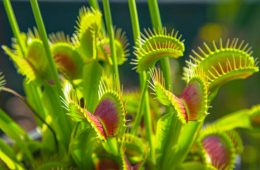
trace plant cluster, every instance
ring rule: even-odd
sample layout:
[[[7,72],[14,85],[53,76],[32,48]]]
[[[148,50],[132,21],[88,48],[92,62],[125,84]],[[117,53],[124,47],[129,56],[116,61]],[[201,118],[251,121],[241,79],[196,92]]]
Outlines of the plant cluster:
[[[259,71],[256,61],[248,44],[237,39],[212,41],[212,44],[205,44],[192,52],[183,71],[183,78],[187,84],[179,96],[173,93],[169,61],[170,57],[176,59],[184,55],[185,45],[181,35],[175,30],[170,31],[162,26],[156,0],[149,0],[148,3],[151,14],[153,29],[145,29],[144,34],[140,32],[135,0],[128,0],[135,42],[132,62],[140,80],[140,92],[127,92],[123,90],[119,77],[118,66],[124,63],[130,55],[129,46],[125,33],[121,29],[113,28],[109,4],[108,0],[103,0],[105,24],[96,0],[89,1],[92,7],[88,8],[84,7],[80,9],[75,32],[72,37],[66,35],[62,32],[51,34],[47,37],[37,1],[30,0],[37,26],[38,27],[21,34],[9,0],[3,0],[5,8],[15,37],[11,48],[3,45],[2,48],[15,64],[19,73],[25,76],[24,87],[26,98],[5,86],[4,76],[1,75],[0,87],[1,91],[9,92],[18,97],[30,107],[34,113],[37,124],[37,128],[41,133],[41,139],[37,140],[32,139],[28,134],[2,110],[0,110],[0,129],[13,141],[9,145],[1,137],[0,142],[0,167],[10,169],[103,169],[221,169],[233,169],[235,165],[235,159],[243,150],[243,144],[235,128],[260,129],[260,105],[247,109],[232,113],[210,124],[205,124],[204,120],[208,115],[210,106],[222,85],[233,80],[246,78]]]

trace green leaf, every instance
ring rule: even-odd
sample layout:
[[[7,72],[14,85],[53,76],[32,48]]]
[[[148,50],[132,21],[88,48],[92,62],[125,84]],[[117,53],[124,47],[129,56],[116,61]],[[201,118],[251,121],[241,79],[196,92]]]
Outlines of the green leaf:
[[[178,140],[177,146],[176,147],[176,151],[172,153],[171,158],[172,156],[171,165],[173,165],[175,167],[179,165],[183,162],[191,148],[196,139],[197,139],[198,133],[202,126],[202,122],[196,121],[189,121],[188,123],[184,125],[181,131],[181,134]]]
[[[95,133],[92,129],[88,128],[80,129],[78,135],[74,136],[72,136],[69,149],[72,157],[75,162],[80,169],[93,169],[92,154],[95,148],[98,143],[96,139],[96,137]]]
[[[156,147],[157,159],[158,165],[159,165],[164,169],[168,167],[171,167],[172,165],[170,161],[172,157],[172,154],[176,148],[176,146],[178,139],[179,139],[182,126],[182,124],[179,119],[175,119],[176,114],[174,109],[169,109],[169,111],[160,118],[157,124],[156,137]]]
[[[172,114],[167,113],[160,118],[157,123],[156,134],[156,138],[155,136],[156,141],[156,145],[155,147],[157,155],[157,159],[160,160],[164,153],[164,151],[166,147],[171,130],[171,126],[173,118],[174,115]]]
[[[9,137],[14,140],[15,144],[18,145],[20,150],[25,154],[26,158],[30,161],[33,159],[31,154],[28,148],[27,143],[30,140],[29,137],[26,132],[13,121],[5,112],[0,109],[0,129]]]
[[[43,170],[58,169],[65,169],[66,167],[67,166],[63,164],[65,163],[59,162],[45,162],[45,163],[41,165],[41,166],[36,169],[37,170]]]
[[[24,170],[24,168],[20,165],[14,161],[7,155],[3,152],[2,151],[1,149],[0,151],[0,160],[1,160],[6,164],[9,169],[22,170]]]
[[[7,168],[19,170],[23,170],[24,168],[19,164],[15,154],[10,146],[5,143],[1,138],[0,141],[0,160],[1,160],[9,167]]]
[[[98,62],[97,61],[93,61],[89,63],[84,67],[83,74],[82,89],[83,95],[86,100],[86,107],[89,111],[93,113],[94,109],[96,106],[98,102],[98,91],[101,78],[102,74],[102,68]]]
[[[254,116],[256,118],[257,114],[259,118],[260,112],[260,105],[256,105],[250,109],[241,110],[233,113],[228,114],[225,116],[219,119],[213,123],[207,126],[209,127],[216,128],[221,131],[227,131],[232,130],[238,128],[244,128],[252,130],[255,128],[257,129],[257,123],[258,122],[254,121]],[[259,123],[258,124],[259,126]]]
[[[44,106],[44,102],[42,102],[42,94],[41,90],[39,86],[35,81],[29,82],[24,81],[23,83],[23,87],[25,92],[27,101],[41,117],[45,119],[47,115],[46,110],[46,108]],[[37,123],[39,125],[43,124],[41,123],[43,122],[38,121],[36,117]]]
[[[179,170],[192,170],[190,169],[195,170],[209,170],[211,169],[206,166],[206,165],[199,162],[197,162],[193,161],[195,162],[190,162],[184,163],[178,167],[176,168]]]
[[[62,104],[60,100],[60,97],[57,92],[51,85],[47,84],[45,84],[42,98],[42,102],[44,102],[44,107],[47,108],[47,115],[48,119],[47,120],[52,127],[55,131],[58,139],[59,139],[59,146],[62,147],[67,148],[69,144],[68,145],[69,139],[68,141],[71,131],[71,120],[65,115],[66,113],[65,109],[62,106]],[[46,144],[48,148],[48,143],[46,143]]]
[[[108,137],[106,141],[102,143],[103,147],[106,151],[108,153],[112,155],[116,155],[114,156],[118,155],[119,152],[118,149],[119,151],[118,147],[118,143],[116,139],[117,138]]]

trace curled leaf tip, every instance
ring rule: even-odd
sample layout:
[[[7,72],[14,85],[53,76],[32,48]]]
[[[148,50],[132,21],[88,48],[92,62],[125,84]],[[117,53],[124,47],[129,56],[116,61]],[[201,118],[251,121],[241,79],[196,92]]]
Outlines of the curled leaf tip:
[[[163,29],[153,30],[153,31],[149,29],[145,30],[145,34],[142,34],[137,43],[134,54],[136,55],[137,59],[133,60],[132,64],[136,65],[137,71],[140,72],[146,70],[147,70],[153,66],[154,66],[157,61],[163,58],[169,57],[172,58],[178,58],[182,56],[185,49],[184,47],[183,40],[181,40],[182,36],[176,31],[172,30],[171,34],[167,32],[166,28]]]
[[[253,57],[251,47],[243,41],[239,42],[239,41],[236,37],[231,41],[229,38],[224,45],[221,38],[217,44],[214,40],[211,46],[204,43],[204,47],[198,47],[198,51],[192,50],[190,57],[190,61],[186,61],[187,66],[184,70],[184,78],[187,82],[192,78],[192,74],[197,68],[202,69],[205,73],[207,77],[207,81],[209,82],[209,88],[211,89],[216,88],[229,81],[236,79],[243,79],[248,77],[254,73],[260,71],[256,65],[256,61]]]

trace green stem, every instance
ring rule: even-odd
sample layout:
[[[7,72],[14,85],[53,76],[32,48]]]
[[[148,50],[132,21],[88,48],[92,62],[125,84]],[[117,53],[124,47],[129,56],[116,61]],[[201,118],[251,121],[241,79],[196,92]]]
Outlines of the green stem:
[[[154,28],[156,29],[160,29],[162,28],[162,24],[161,20],[160,13],[157,0],[148,0],[148,5],[150,13],[152,23]]]
[[[116,50],[115,46],[114,33],[112,19],[111,15],[110,8],[109,0],[102,0],[103,4],[105,19],[110,41],[110,48],[112,57],[113,67],[114,74],[116,79],[116,83],[117,87],[120,87],[120,82],[118,68],[117,61]]]
[[[144,111],[143,109],[144,115],[144,120],[146,132],[146,137],[148,140],[150,147],[151,161],[152,159],[153,166],[156,164],[155,151],[153,139],[154,134],[153,136],[152,126],[151,113],[149,105],[149,95],[146,89],[145,96],[145,101],[144,99],[145,104]],[[140,114],[142,113],[137,113]],[[147,90],[147,87],[146,88]]]
[[[176,148],[176,153],[175,151],[172,155],[172,160],[169,161],[172,166],[173,164],[175,168],[177,167],[183,162],[191,148],[197,137],[198,133],[202,126],[204,121],[198,122],[193,122],[191,121],[182,128],[181,134]]]
[[[11,0],[3,0],[4,5],[8,18],[9,22],[11,26],[12,31],[21,49],[23,57],[25,57],[26,53],[25,46],[24,48],[24,43],[22,42],[22,38],[20,36],[20,31],[18,26],[17,21],[14,14],[10,1]]]
[[[89,2],[90,6],[94,8],[95,9],[99,10],[99,5],[97,1],[98,0],[89,0]]]
[[[51,80],[54,80],[54,85],[50,85],[47,81],[44,85],[45,87],[45,93],[49,96],[48,100],[50,105],[53,110],[50,113],[51,118],[52,116],[53,121],[53,125],[55,129],[59,139],[59,142],[61,142],[65,148],[68,148],[68,144],[70,135],[70,122],[68,118],[64,116],[65,112],[63,108],[61,103],[60,98],[64,96],[61,86],[60,81],[58,76],[58,72],[53,58],[51,52],[49,44],[47,35],[44,24],[42,18],[37,0],[30,0],[30,1],[34,16],[40,36],[43,43],[46,54],[47,60],[49,67],[48,67],[50,75]]]
[[[140,29],[138,15],[137,11],[136,6],[135,0],[129,0],[128,2],[130,13],[131,20],[133,33],[133,37],[134,39],[135,45],[140,45],[137,42],[140,36]],[[140,73],[142,74],[139,74],[140,87],[144,87],[143,86],[145,82],[144,83],[144,78],[145,74],[144,73]]]
[[[47,114],[45,110],[44,112],[45,107],[44,109],[44,104],[45,103],[41,102],[41,98],[42,92],[41,94],[41,90],[40,88],[42,87],[38,86],[35,82],[32,82],[31,85],[31,90],[32,94],[30,95],[33,95],[35,103],[36,103],[37,108],[40,112],[41,109],[42,117],[45,118],[47,117]]]
[[[173,152],[175,151],[176,147],[175,147],[177,143],[180,136],[180,133],[182,128],[182,124],[180,120],[179,119],[175,119],[173,118],[172,121],[169,135],[167,139],[167,144],[165,148],[164,147],[163,155],[161,161],[162,167],[161,167],[163,170],[173,166],[173,165],[170,160],[173,158]],[[175,115],[172,116],[175,117],[177,116]]]
[[[135,0],[128,0],[128,2],[130,13],[131,21],[132,25],[133,35],[134,41],[137,46],[138,43],[137,42],[140,36],[140,29],[138,16]]]
[[[71,130],[71,127],[72,125],[68,117],[67,115],[66,117],[66,112],[62,106],[60,97],[59,96],[55,90],[50,86],[45,84],[44,87],[45,88],[43,94],[46,97],[48,97],[46,103],[45,103],[47,108],[49,112],[48,113],[52,120],[50,124],[54,127],[58,137],[59,141],[62,145],[58,145],[62,147],[64,146],[67,150],[69,145],[69,140],[72,128]],[[48,107],[49,104],[49,109]]]
[[[146,129],[147,139],[148,139],[151,151],[151,159],[153,164],[155,164],[155,154],[153,140],[153,136],[151,118],[151,114],[149,104],[149,95],[147,89],[147,76],[145,72],[143,72],[139,74],[140,80],[140,85],[142,88],[140,105],[139,106],[138,111],[134,124],[132,131],[132,133],[135,133],[137,130],[141,120],[142,114],[143,112],[144,114],[145,127]],[[137,45],[138,38],[140,37],[140,29],[138,20],[138,16],[136,6],[135,0],[129,0],[128,2],[130,13],[132,25],[133,32],[135,44]]]
[[[73,150],[72,149],[73,144],[73,140],[77,138],[77,135],[80,128],[80,123],[82,122],[76,122],[78,123],[74,124],[72,132],[71,132],[69,145],[68,154],[71,155]]]
[[[34,17],[35,18],[38,30],[45,49],[48,63],[49,67],[48,66],[51,75],[51,79],[53,79],[55,83],[57,90],[58,91],[60,96],[63,96],[61,89],[60,81],[58,76],[58,72],[53,58],[51,52],[49,45],[49,43],[46,31],[42,18],[37,0],[30,0],[31,6],[33,11]]]
[[[160,15],[159,9],[158,5],[157,0],[148,0],[148,4],[151,18],[153,27],[156,29],[162,29],[162,25]],[[168,58],[165,58],[160,61],[161,68],[165,79],[165,85],[166,89],[171,90],[172,90],[172,85],[171,72],[169,60]]]
[[[134,122],[133,126],[131,130],[131,133],[134,134],[136,133],[141,122],[141,120],[144,110],[146,110],[145,107],[147,107],[147,103],[149,108],[149,99],[148,97],[148,102],[146,97],[147,95],[147,81],[145,81],[142,87],[141,94],[140,103],[138,107],[138,109]],[[140,75],[143,79],[141,80],[145,80],[146,78],[146,74],[141,73]]]

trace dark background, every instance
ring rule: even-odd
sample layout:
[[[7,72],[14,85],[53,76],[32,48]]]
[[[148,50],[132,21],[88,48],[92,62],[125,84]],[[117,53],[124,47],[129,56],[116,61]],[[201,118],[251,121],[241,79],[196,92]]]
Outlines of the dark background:
[[[178,95],[185,84],[181,78],[184,61],[187,60],[191,49],[201,45],[203,41],[208,42],[219,39],[221,36],[224,41],[228,37],[232,38],[235,37],[246,40],[254,49],[254,55],[256,58],[260,56],[260,1],[242,1],[238,0],[222,1],[199,0],[199,1],[176,0],[172,1],[163,0],[159,2],[162,21],[164,26],[177,29],[184,36],[186,48],[185,56],[178,60],[171,60],[174,80],[174,91]],[[245,80],[237,80],[223,86],[213,103],[207,121],[211,121],[224,115],[237,110],[245,108],[249,108],[254,105],[260,103],[260,74],[258,73]],[[83,5],[88,6],[88,3],[83,1],[64,1],[66,0],[52,1],[39,1],[44,22],[48,33],[63,31],[67,34],[72,35],[79,10]],[[243,140],[245,144],[245,149],[242,158],[242,169],[259,169],[260,165],[260,140],[259,133],[255,133],[240,130],[243,135]],[[113,21],[114,25],[121,28],[126,31],[131,47],[133,44],[131,25],[127,1],[123,0],[111,1],[111,6]],[[17,74],[13,64],[1,49],[0,52],[0,72],[3,72],[7,81],[7,86],[23,94],[22,85],[23,81],[23,77]],[[27,32],[28,28],[32,28],[36,25],[34,20],[29,2],[16,0],[12,3],[21,32]],[[129,90],[138,88],[138,79],[136,74],[129,62],[134,56],[130,55],[127,63],[120,67],[120,76],[125,89]],[[0,45],[4,44],[10,46],[12,34],[10,26],[1,1],[0,2]],[[139,0],[137,4],[141,30],[145,28],[151,27],[151,20],[149,14],[147,3]],[[0,104],[3,109],[8,110],[8,102],[12,97],[6,94],[1,94],[0,99]],[[101,9],[103,4],[100,4]]]

